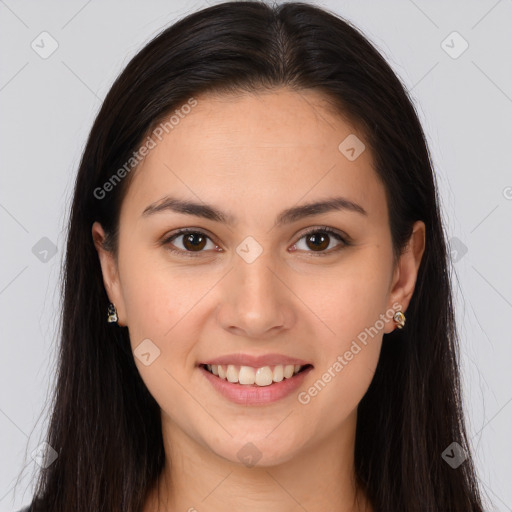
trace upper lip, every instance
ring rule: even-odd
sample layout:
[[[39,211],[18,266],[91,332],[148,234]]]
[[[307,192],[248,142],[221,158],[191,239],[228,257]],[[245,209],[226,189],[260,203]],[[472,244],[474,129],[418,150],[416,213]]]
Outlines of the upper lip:
[[[246,354],[237,353],[235,354],[230,354],[218,357],[201,362],[200,364],[221,365],[229,365],[229,364],[259,368],[266,366],[285,365],[306,365],[310,363],[301,359],[280,354],[272,353],[258,356]]]

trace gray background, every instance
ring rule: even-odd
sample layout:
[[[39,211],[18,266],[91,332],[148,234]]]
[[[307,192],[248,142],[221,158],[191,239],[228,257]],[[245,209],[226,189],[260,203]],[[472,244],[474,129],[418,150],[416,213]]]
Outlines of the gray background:
[[[31,455],[43,441],[48,412],[47,399],[55,375],[56,333],[59,320],[59,272],[64,245],[64,227],[75,174],[90,126],[113,80],[145,42],[182,15],[206,6],[208,2],[166,1],[0,1],[0,64],[1,156],[0,218],[2,249],[0,276],[1,344],[0,371],[0,511],[12,511],[30,502],[36,465]],[[492,501],[487,510],[512,511],[511,460],[512,391],[510,365],[512,350],[510,323],[512,316],[511,230],[512,204],[511,144],[512,140],[512,0],[434,2],[405,0],[383,2],[331,0],[316,3],[337,12],[361,28],[368,38],[380,49],[411,92],[429,140],[437,175],[445,221],[453,252],[457,312],[462,342],[463,385],[469,432],[482,488]],[[40,54],[51,49],[52,37],[59,46],[47,59]]]

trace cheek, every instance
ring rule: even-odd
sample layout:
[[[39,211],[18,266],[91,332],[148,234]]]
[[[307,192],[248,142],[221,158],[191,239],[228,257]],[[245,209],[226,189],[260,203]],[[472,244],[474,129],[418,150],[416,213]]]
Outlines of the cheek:
[[[316,302],[312,302],[324,324],[317,329],[317,352],[319,363],[316,368],[315,377],[309,381],[299,402],[310,407],[332,412],[332,425],[346,417],[358,404],[371,383],[379,358],[385,321],[391,319],[394,311],[387,311],[389,273],[386,259],[380,252],[367,250],[363,252],[349,265],[330,275],[330,284],[317,289]]]
[[[306,298],[312,309],[324,323],[324,336],[319,336],[320,340],[326,340],[323,352],[332,353],[333,349],[341,350],[361,333],[375,325],[382,315],[386,313],[389,292],[388,287],[390,276],[390,264],[385,254],[379,250],[379,246],[364,248],[353,254],[337,267],[332,267],[322,278],[318,273],[314,280],[315,286],[304,287],[300,292]],[[378,322],[377,329],[382,330],[382,322]]]
[[[354,411],[365,394],[372,380],[378,363],[382,342],[382,325],[378,324],[380,315],[375,316],[369,313],[376,306],[366,301],[359,301],[356,296],[349,299],[340,300],[341,312],[337,317],[333,316],[331,322],[336,334],[321,339],[317,350],[319,363],[315,367],[314,371],[296,396],[303,409],[304,419],[310,429],[325,434],[338,428]],[[319,424],[317,419],[323,418]]]
[[[183,391],[182,384],[190,378],[191,365],[189,359],[190,352],[197,337],[186,315],[197,300],[199,293],[195,293],[190,279],[186,279],[168,265],[164,265],[158,250],[136,250],[135,244],[127,242],[120,253],[119,266],[131,347],[134,355],[134,360],[140,375],[149,391],[163,410],[177,418],[184,408],[188,397]]]
[[[195,364],[192,352],[197,342],[201,337],[201,323],[193,320],[201,309],[201,299],[218,280],[218,276],[210,274],[199,277],[195,268],[189,273],[186,268],[179,268],[175,265],[170,265],[161,249],[136,250],[136,246],[127,241],[123,252],[120,251],[119,268],[122,279],[122,287],[131,346],[135,356],[135,360],[144,379],[150,378],[151,374],[148,369],[154,367],[166,368],[181,380],[188,378]],[[143,348],[142,342],[159,355],[148,368],[137,359],[137,354]],[[163,375],[164,380],[169,380],[169,376]]]
[[[180,305],[180,287],[169,273],[169,268],[165,268],[162,264],[162,258],[157,258],[159,250],[141,248],[142,244],[130,243],[133,241],[127,237],[120,242],[119,261],[119,270],[123,297],[131,343],[134,350],[144,339],[150,339],[161,348],[164,335],[169,332],[183,314]]]

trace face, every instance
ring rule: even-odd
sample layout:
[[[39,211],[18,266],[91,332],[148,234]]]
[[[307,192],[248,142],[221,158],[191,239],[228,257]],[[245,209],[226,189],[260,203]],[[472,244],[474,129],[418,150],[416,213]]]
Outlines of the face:
[[[196,97],[197,105],[151,150],[133,176],[121,209],[117,259],[100,247],[104,233],[97,222],[93,228],[107,291],[118,311],[119,325],[127,325],[138,371],[161,408],[163,421],[171,430],[183,432],[209,453],[240,464],[246,456],[259,458],[259,465],[272,465],[293,459],[355,424],[357,407],[375,373],[383,334],[397,328],[392,318],[397,309],[407,310],[423,249],[424,224],[417,222],[409,248],[394,267],[385,190],[374,169],[370,149],[362,150],[365,136],[331,110],[320,93],[309,91],[293,92],[284,89],[270,93]],[[224,217],[176,210],[170,198],[216,208]],[[313,208],[282,216],[290,209],[340,198],[336,208]],[[227,381],[203,368],[202,364],[223,363],[211,372],[228,371]],[[292,377],[286,367],[297,364],[304,369]],[[241,384],[235,380],[256,379],[256,384]],[[177,233],[184,228],[192,233]]]

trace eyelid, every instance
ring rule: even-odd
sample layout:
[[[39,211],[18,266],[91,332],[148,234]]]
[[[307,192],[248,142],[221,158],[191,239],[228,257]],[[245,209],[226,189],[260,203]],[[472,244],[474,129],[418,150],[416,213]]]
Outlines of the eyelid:
[[[336,252],[341,248],[352,244],[352,240],[346,233],[327,226],[312,226],[314,227],[307,228],[298,235],[293,245],[296,245],[301,239],[310,234],[314,234],[318,232],[324,232],[335,237],[342,243],[335,248],[328,251],[321,251],[317,253],[314,251],[306,251],[307,256],[318,256],[329,255]],[[200,251],[196,252],[190,251],[185,251],[181,249],[177,249],[169,246],[172,240],[186,234],[193,233],[202,234],[212,241],[215,245],[219,246],[214,237],[208,231],[201,228],[191,228],[179,228],[167,236],[163,237],[161,244],[168,247],[171,252],[188,257],[197,257],[208,251]]]
[[[164,236],[161,242],[162,245],[167,247],[167,249],[173,253],[187,257],[197,257],[201,255],[207,251],[200,251],[196,252],[190,251],[184,251],[184,250],[175,248],[171,246],[171,241],[180,236],[185,235],[192,233],[200,234],[205,236],[216,245],[220,245],[216,243],[213,236],[208,231],[201,228],[190,228],[180,228],[167,235]]]
[[[311,233],[322,232],[326,232],[330,234],[336,235],[343,239],[347,244],[351,242],[351,238],[347,234],[340,230],[324,225],[314,226],[309,228],[305,228],[305,230],[299,235],[297,240],[299,240],[303,237]]]
[[[312,251],[300,251],[303,256],[307,257],[328,256],[338,252],[340,249],[352,245],[352,239],[343,232],[328,226],[313,226],[315,227],[308,228],[299,235],[296,242],[292,245],[298,244],[301,239],[311,234],[320,233],[327,233],[331,237],[335,238],[341,243],[337,246],[327,251],[322,251],[318,252]]]

